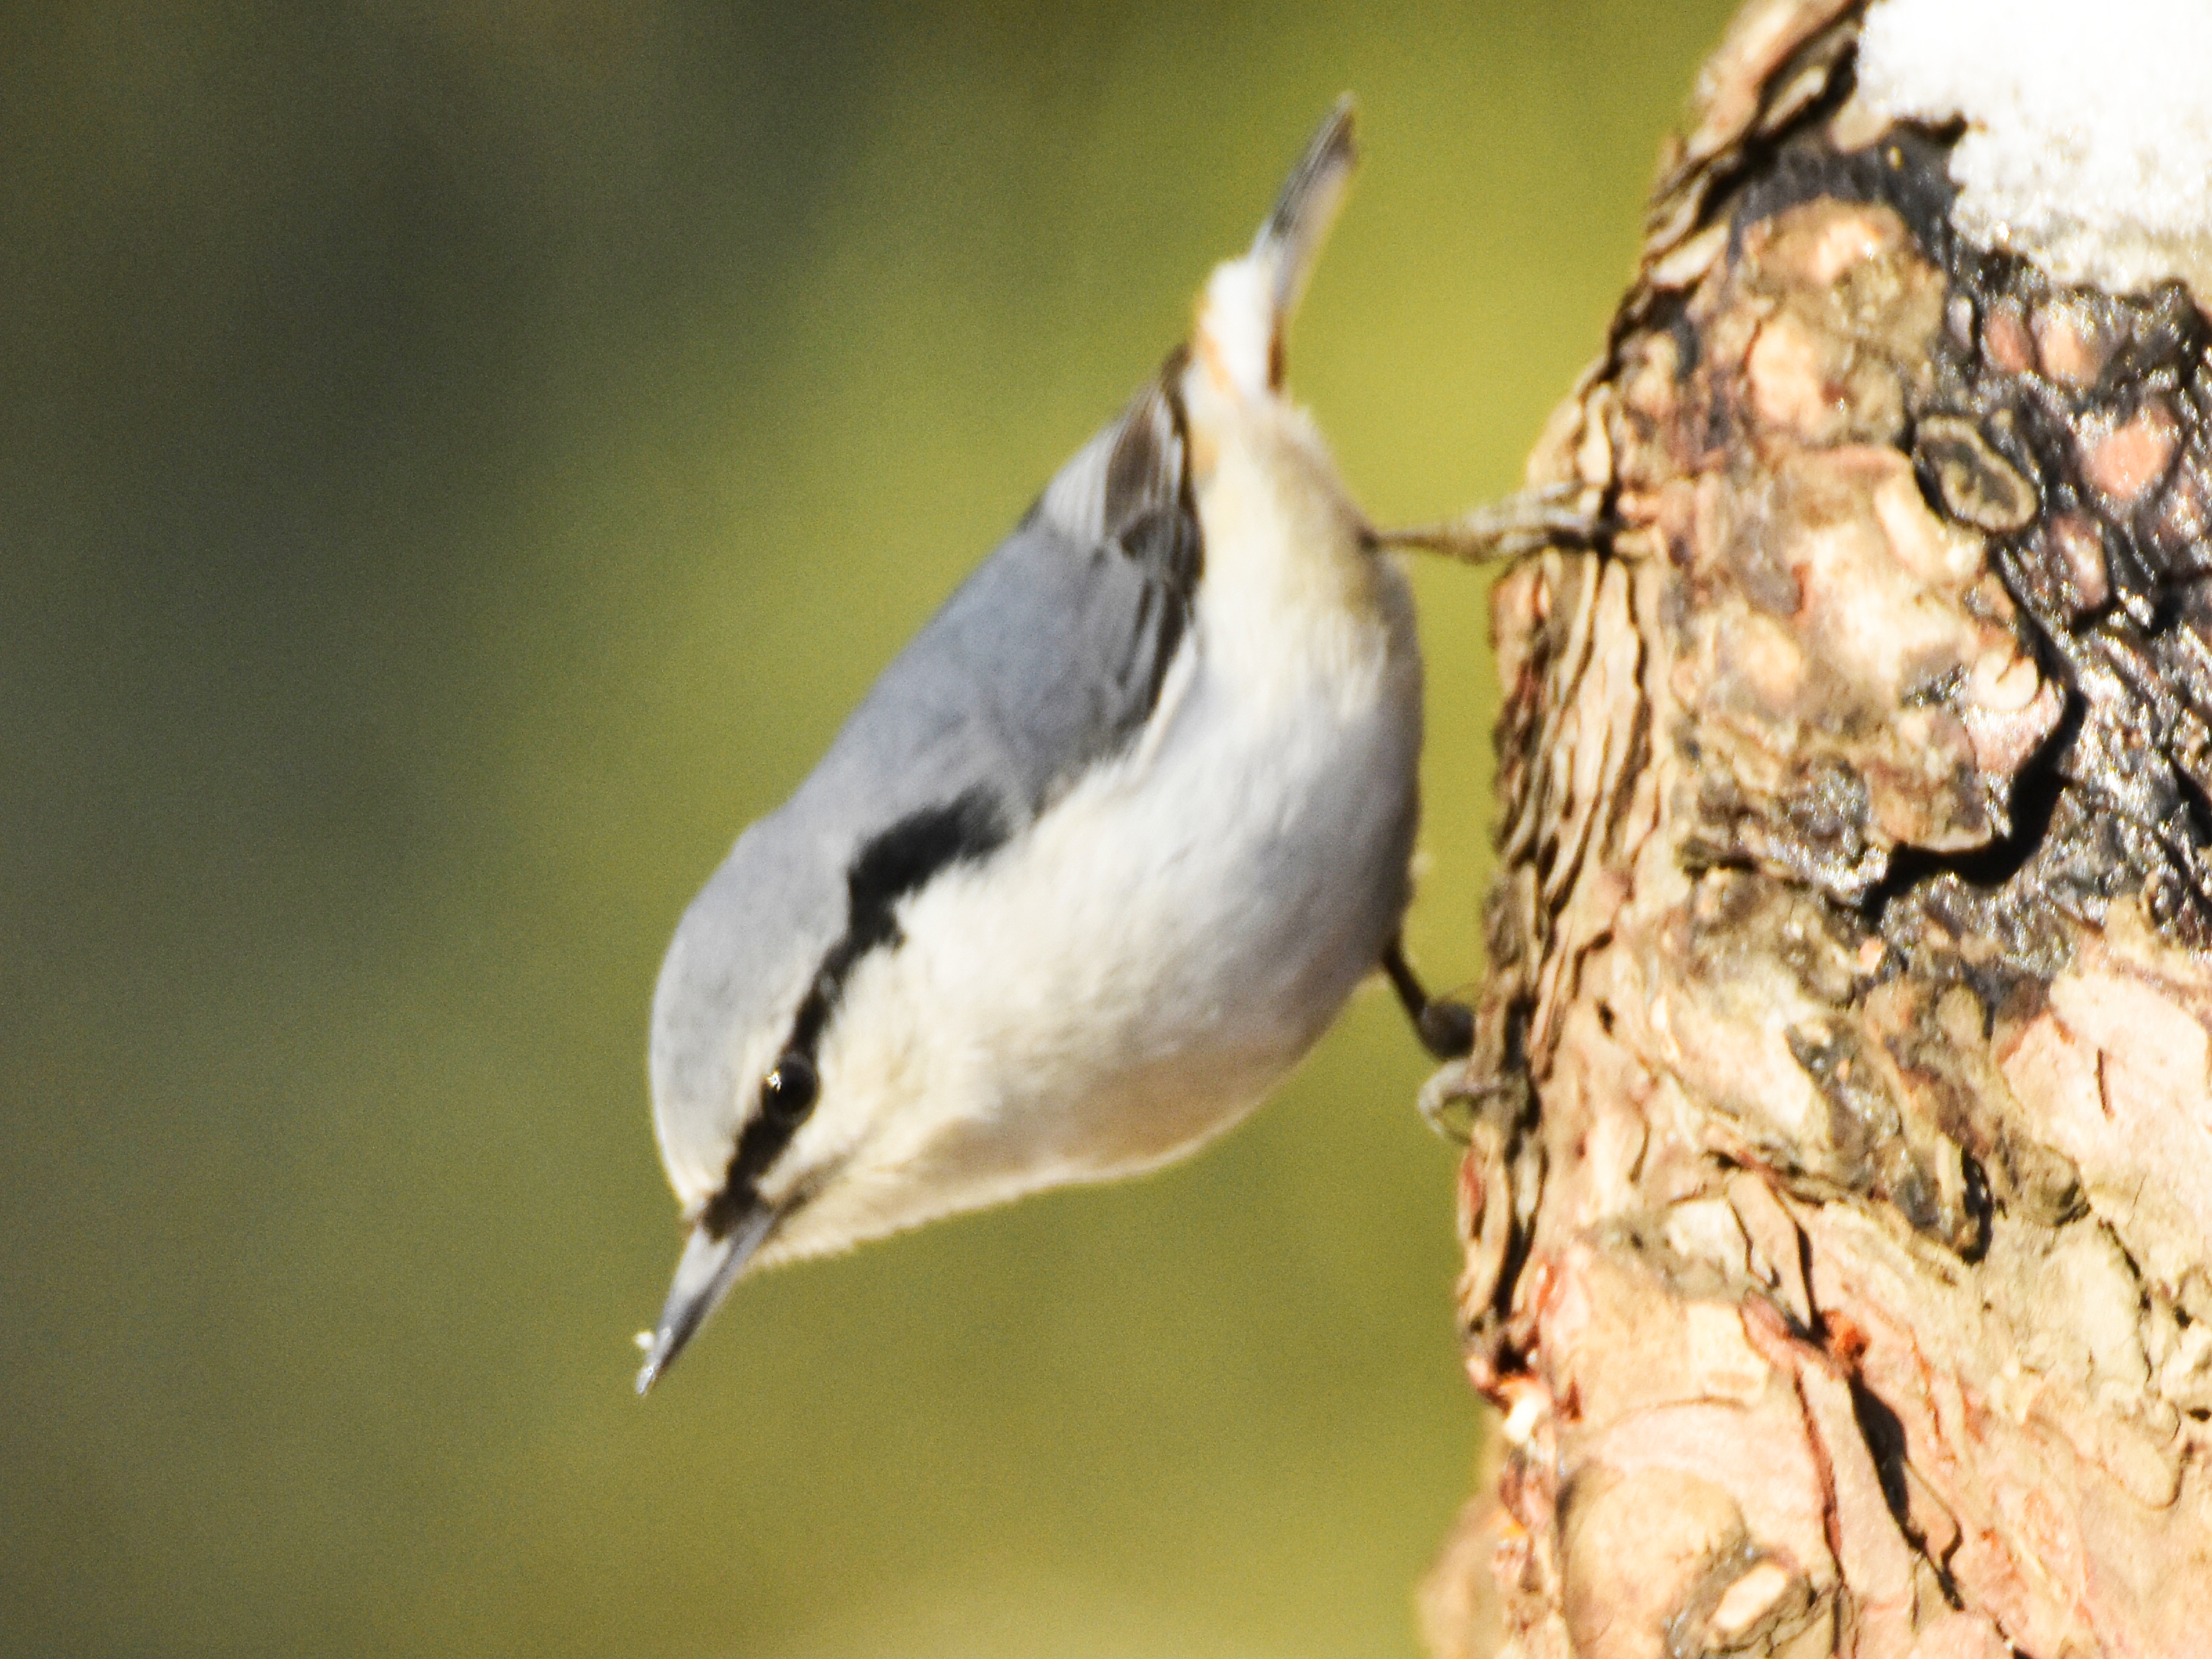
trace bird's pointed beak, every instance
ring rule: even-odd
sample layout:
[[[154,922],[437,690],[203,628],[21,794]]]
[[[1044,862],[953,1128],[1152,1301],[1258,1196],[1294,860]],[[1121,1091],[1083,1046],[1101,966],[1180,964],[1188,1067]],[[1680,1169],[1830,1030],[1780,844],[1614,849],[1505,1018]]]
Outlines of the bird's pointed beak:
[[[645,1395],[673,1363],[695,1333],[717,1308],[774,1224],[776,1213],[765,1205],[757,1205],[718,1239],[703,1221],[693,1226],[678,1263],[664,1308],[647,1345],[646,1358],[636,1379],[637,1393]]]

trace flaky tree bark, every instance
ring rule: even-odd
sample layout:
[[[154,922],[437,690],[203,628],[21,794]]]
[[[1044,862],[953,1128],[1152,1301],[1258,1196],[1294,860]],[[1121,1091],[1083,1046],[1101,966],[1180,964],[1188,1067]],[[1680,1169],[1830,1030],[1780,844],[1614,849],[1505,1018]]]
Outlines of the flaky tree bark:
[[[1610,526],[1595,550],[1553,547],[1516,562],[1495,589],[1501,854],[1475,1057],[1432,1084],[1429,1106],[1464,1123],[1462,1310],[1471,1375],[1499,1411],[1495,1492],[1473,1505],[1424,1593],[1437,1653],[1542,1656],[2212,1654],[2212,328],[2178,283],[2128,297],[2054,285],[2022,258],[1976,251],[1950,227],[1946,133],[1882,127],[1850,91],[1859,9],[1826,0],[1764,0],[1737,20],[1662,173],[1641,266],[1603,356],[1559,413],[1530,464],[1533,485],[1576,487]]]

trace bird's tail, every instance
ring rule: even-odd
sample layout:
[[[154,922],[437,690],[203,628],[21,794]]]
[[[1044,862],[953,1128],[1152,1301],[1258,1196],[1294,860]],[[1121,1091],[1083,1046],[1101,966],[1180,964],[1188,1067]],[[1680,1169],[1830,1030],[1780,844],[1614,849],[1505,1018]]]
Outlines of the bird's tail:
[[[1280,390],[1285,371],[1285,336],[1342,201],[1358,155],[1353,138],[1354,107],[1348,94],[1337,103],[1306,148],[1247,254],[1217,266],[1202,295],[1192,346],[1200,363],[1224,392],[1255,397]]]
[[[1348,93],[1340,97],[1315,134],[1285,182],[1271,214],[1259,229],[1249,257],[1268,272],[1278,328],[1285,325],[1296,311],[1321,250],[1341,208],[1358,157],[1354,99]]]

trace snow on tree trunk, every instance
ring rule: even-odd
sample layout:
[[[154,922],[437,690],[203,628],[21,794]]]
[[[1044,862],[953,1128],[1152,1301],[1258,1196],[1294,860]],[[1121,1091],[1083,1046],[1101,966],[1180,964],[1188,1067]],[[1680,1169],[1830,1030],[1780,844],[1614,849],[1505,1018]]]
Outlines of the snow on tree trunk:
[[[1496,1492],[1470,1508],[1423,1597],[1437,1651],[1556,1658],[2212,1654],[2212,326],[2180,279],[2203,276],[2203,224],[2179,224],[2177,262],[2089,286],[2106,198],[2078,191],[2062,264],[2020,210],[1963,206],[1959,147],[2004,128],[1972,28],[1905,29],[1981,14],[1991,29],[2123,29],[2160,3],[2005,9],[1963,1],[1759,0],[1731,27],[1661,177],[1641,268],[1607,344],[1532,458],[1531,484],[1577,487],[1610,526],[1595,551],[1554,548],[1518,561],[1496,586],[1501,873],[1490,902],[1477,1054],[1431,1084],[1428,1106],[1465,1124],[1462,1308],[1474,1381],[1498,1407]],[[1899,52],[1958,52],[1946,102]],[[2025,140],[2097,148],[2073,112]]]

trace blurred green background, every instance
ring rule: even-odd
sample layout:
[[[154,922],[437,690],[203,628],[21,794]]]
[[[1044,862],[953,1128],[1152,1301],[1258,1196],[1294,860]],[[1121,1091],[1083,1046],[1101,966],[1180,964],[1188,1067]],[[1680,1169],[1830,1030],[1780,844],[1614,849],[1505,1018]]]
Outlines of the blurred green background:
[[[1242,246],[1312,124],[1342,88],[1359,93],[1368,162],[1294,339],[1293,375],[1378,520],[1437,516],[1509,488],[1541,418],[1592,350],[1629,258],[1654,149],[1729,5],[750,6],[548,0],[202,6],[76,1],[9,9],[0,32],[0,1650],[32,1655],[388,1654],[1328,1656],[1412,1652],[1410,1591],[1468,1487],[1479,1426],[1452,1340],[1451,1158],[1411,1108],[1425,1066],[1387,1000],[1367,995],[1269,1111],[1200,1161],[1129,1188],[1056,1195],[747,1285],[653,1400],[631,1397],[632,1334],[658,1310],[678,1237],[649,1138],[641,1056],[649,987],[673,919],[742,825],[793,786],[878,667],[1175,339],[1210,262]],[[1484,578],[1449,568],[1419,574],[1432,672],[1428,868],[1412,937],[1437,979],[1471,978],[1488,821]]]

